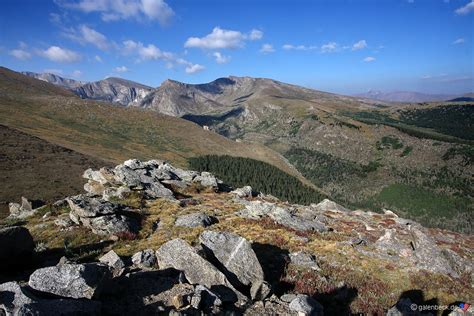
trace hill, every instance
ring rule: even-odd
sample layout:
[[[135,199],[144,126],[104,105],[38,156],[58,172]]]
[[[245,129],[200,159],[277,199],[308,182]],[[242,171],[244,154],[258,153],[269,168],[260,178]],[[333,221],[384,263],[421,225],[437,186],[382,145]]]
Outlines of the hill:
[[[454,95],[440,94],[433,94],[423,93],[411,91],[390,91],[386,92],[373,90],[369,90],[368,92],[356,94],[354,96],[383,101],[390,102],[398,102],[409,103],[424,102],[443,101],[448,100],[454,98]]]
[[[233,156],[246,157],[266,162],[304,181],[303,177],[277,153],[261,145],[235,142],[186,120],[136,108],[117,107],[107,103],[80,99],[71,92],[51,84],[16,73],[5,68],[0,68],[0,124],[40,138],[46,141],[104,161],[116,162],[133,156],[148,159],[159,157],[171,161],[180,166],[186,166],[188,158],[202,155],[219,153]]]

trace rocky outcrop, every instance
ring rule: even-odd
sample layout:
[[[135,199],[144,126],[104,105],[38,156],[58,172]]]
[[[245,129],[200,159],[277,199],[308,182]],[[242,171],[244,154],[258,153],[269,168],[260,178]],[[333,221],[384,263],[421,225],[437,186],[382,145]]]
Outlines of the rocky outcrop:
[[[298,231],[314,231],[323,232],[328,230],[324,224],[316,219],[309,219],[298,215],[297,210],[291,207],[283,207],[274,203],[259,201],[251,201],[241,200],[241,202],[245,208],[237,212],[237,215],[243,217],[253,219],[259,219],[265,216],[269,217],[277,223]]]
[[[145,249],[145,250],[138,252],[133,255],[131,259],[134,265],[144,268],[151,268],[155,267],[157,263],[157,260],[154,249]]]
[[[304,267],[319,271],[320,269],[316,261],[314,256],[308,253],[306,253],[302,251],[297,251],[299,252],[289,253],[290,263],[301,267]]]
[[[230,192],[230,193],[235,195],[240,198],[249,198],[253,196],[253,191],[251,186],[243,186],[245,187],[238,188]]]
[[[350,210],[328,199],[325,199],[319,203],[315,205],[312,204],[311,207],[315,209],[317,211],[323,212],[324,211],[335,211],[346,212],[350,212]]]
[[[37,210],[33,208],[33,204],[27,198],[23,197],[21,197],[21,204],[15,203],[9,203],[9,209],[10,213],[9,217],[12,218],[23,219],[31,216],[35,214]]]
[[[110,267],[112,271],[114,276],[120,275],[125,267],[125,264],[123,260],[112,250],[110,250],[110,251],[101,257],[99,258],[99,262],[103,263]]]
[[[197,227],[207,227],[217,222],[216,218],[203,213],[190,213],[192,214],[188,214],[180,216],[176,219],[175,224],[177,226],[192,228]]]
[[[236,278],[239,283],[245,286],[249,286],[262,283],[264,279],[264,274],[256,255],[252,248],[251,244],[245,239],[233,233],[227,232],[204,231],[200,236],[199,239],[205,251],[218,260],[219,264],[223,266],[227,272],[227,276],[229,279]]]
[[[27,228],[17,226],[19,227],[9,227],[0,229],[0,269],[9,269],[9,270],[29,264],[34,250],[35,245],[32,237]]]
[[[165,243],[157,250],[156,255],[160,268],[173,268],[184,272],[186,279],[192,284],[201,284],[211,289],[216,288],[225,300],[237,300],[237,298],[233,287],[222,272],[218,270],[215,266],[199,255],[197,251],[182,239],[175,239]]]
[[[38,269],[30,276],[28,284],[31,288],[41,292],[48,293],[64,297],[75,298],[85,298],[90,299],[98,295],[101,290],[104,283],[110,276],[109,268],[106,265],[92,263],[88,264],[66,264]]]
[[[78,225],[83,225],[91,229],[95,234],[114,234],[127,232],[128,233],[135,233],[138,229],[138,224],[136,220],[129,215],[135,211],[127,207],[103,200],[100,198],[95,198],[84,195],[79,195],[67,198],[67,201],[71,210],[69,214],[71,220]]]

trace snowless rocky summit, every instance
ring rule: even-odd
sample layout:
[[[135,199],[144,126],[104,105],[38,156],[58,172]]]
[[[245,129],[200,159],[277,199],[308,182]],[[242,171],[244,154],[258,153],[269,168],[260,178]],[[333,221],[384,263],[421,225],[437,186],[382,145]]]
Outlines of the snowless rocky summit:
[[[141,161],[133,159],[111,168],[84,171],[86,192],[57,202],[55,207],[69,210],[53,216],[50,223],[59,231],[73,235],[76,229],[86,230],[107,240],[118,240],[125,235],[140,239],[136,244],[142,245],[133,255],[119,256],[112,245],[103,252],[97,262],[72,262],[64,258],[57,262],[44,262],[25,273],[26,278],[0,284],[0,315],[152,315],[159,314],[190,315],[234,313],[248,315],[321,315],[333,313],[328,306],[303,292],[292,293],[272,274],[277,262],[284,262],[283,270],[291,266],[310,275],[323,273],[320,263],[324,256],[310,251],[312,246],[326,241],[338,254],[347,255],[347,248],[358,258],[370,258],[385,262],[393,268],[412,273],[421,270],[456,278],[473,274],[471,238],[424,228],[415,222],[398,217],[395,213],[387,211],[383,214],[350,210],[329,200],[307,206],[290,204],[254,191],[248,186],[231,191],[218,179],[210,173],[184,170],[159,160]],[[22,227],[0,228],[0,257],[2,261],[15,264],[34,254],[34,241],[28,230]],[[252,237],[252,225],[268,225],[293,236],[291,241],[299,245],[296,252],[283,251],[274,245],[258,244],[236,232],[240,229]],[[166,217],[147,223],[148,206],[158,201],[174,206],[171,223]],[[404,299],[387,311],[389,315],[402,315],[411,301]],[[10,218],[22,213],[21,220],[27,220],[37,212],[33,208],[21,213],[16,204]],[[199,204],[200,195],[188,196],[193,188],[203,193],[213,206]],[[125,201],[138,196],[143,200],[142,207],[127,207]],[[142,235],[144,223],[151,226],[152,235]],[[231,220],[249,226],[235,227],[224,225]],[[155,235],[162,240],[156,247],[150,246]],[[326,285],[328,277],[321,274],[321,283]],[[271,257],[269,262],[263,259],[269,252]],[[177,233],[182,237],[164,238]],[[329,262],[336,267],[345,263]],[[185,239],[194,234],[194,242]],[[223,208],[233,210],[226,213]]]

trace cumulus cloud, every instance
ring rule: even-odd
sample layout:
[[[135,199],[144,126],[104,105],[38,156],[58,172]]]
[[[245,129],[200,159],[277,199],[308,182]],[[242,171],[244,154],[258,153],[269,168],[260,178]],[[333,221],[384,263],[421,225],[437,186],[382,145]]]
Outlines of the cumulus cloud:
[[[222,29],[218,26],[213,29],[211,33],[203,37],[190,37],[185,41],[184,47],[189,48],[216,49],[233,49],[240,48],[244,46],[246,40],[260,40],[263,36],[263,32],[258,30],[254,29],[247,34],[245,34],[239,31]]]
[[[275,52],[275,48],[274,50],[273,45],[269,44],[263,44],[260,49],[259,52],[265,54],[267,54]]]
[[[241,47],[244,45],[245,36],[241,32],[237,31],[221,29],[220,27],[215,27],[212,32],[204,37],[200,38],[196,37],[192,37],[188,38],[184,45],[185,47],[190,48],[217,49],[224,49],[228,48],[233,49]]]
[[[65,8],[77,10],[87,13],[91,13],[96,12],[101,14],[102,20],[107,22],[110,21],[133,19],[140,21],[144,19],[155,20],[164,25],[168,23],[170,19],[174,16],[174,12],[170,6],[163,0],[81,0],[77,1],[63,0],[57,0],[56,3]]]
[[[119,66],[121,67],[116,67],[114,70],[115,72],[124,73],[129,71],[129,69],[125,66]]]
[[[78,29],[71,30],[64,35],[82,44],[91,44],[102,50],[107,50],[110,46],[109,42],[105,35],[85,25],[81,25]]]
[[[27,60],[31,59],[32,55],[27,51],[23,49],[12,49],[14,50],[10,50],[9,54],[17,59],[24,61]]]
[[[259,40],[263,38],[263,32],[259,30],[255,29],[251,30],[251,31],[248,36],[250,40]]]
[[[197,73],[205,69],[205,67],[199,64],[194,64],[190,65],[185,68],[185,72],[188,74],[192,74]]]
[[[367,62],[372,62],[376,60],[376,58],[371,56],[369,56],[363,59],[365,60],[362,61]]]
[[[336,52],[338,49],[339,48],[337,43],[335,42],[328,42],[330,43],[323,44],[321,47],[321,52],[323,53],[327,53]]]
[[[132,40],[126,40],[123,43],[122,53],[126,55],[132,55],[137,57],[137,61],[140,62],[154,60],[160,60],[165,62],[167,68],[172,68],[176,65],[185,66],[186,73],[190,74],[198,72],[204,70],[205,68],[203,65],[195,64],[187,60],[178,57],[174,54],[170,52],[164,51],[152,44],[145,45],[140,42],[136,42]]]
[[[214,52],[212,55],[214,56],[216,63],[220,64],[224,64],[229,62],[230,60],[230,56],[226,56],[222,54],[219,52]]]
[[[39,52],[40,55],[52,61],[57,62],[66,63],[70,63],[78,61],[81,59],[81,56],[77,53],[73,51],[63,48],[56,46],[52,46],[47,49]]]
[[[454,42],[453,40],[453,44],[461,44],[465,43],[465,39],[463,38],[460,38],[456,39]]]
[[[300,45],[286,44],[281,47],[285,50],[303,50],[301,51],[313,50],[318,49],[318,47],[313,45],[310,46]]]
[[[473,11],[474,11],[474,0],[472,0],[472,1],[466,4],[466,5],[455,10],[455,13],[459,15],[466,15]]]
[[[353,44],[352,49],[353,51],[358,50],[360,50],[366,48],[367,46],[366,40],[361,40]]]

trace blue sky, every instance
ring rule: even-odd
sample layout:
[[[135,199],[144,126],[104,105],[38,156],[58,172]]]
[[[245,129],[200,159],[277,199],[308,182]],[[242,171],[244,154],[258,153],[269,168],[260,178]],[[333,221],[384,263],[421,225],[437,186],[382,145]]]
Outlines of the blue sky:
[[[86,81],[100,80],[108,76],[117,76],[154,86],[169,78],[190,83],[201,83],[230,75],[272,78],[321,90],[350,94],[373,89],[390,91],[407,90],[435,93],[462,93],[474,90],[474,0],[338,0],[332,1],[234,0],[208,1],[186,0],[3,0],[0,15],[0,65],[20,71],[55,72],[60,75]]]

